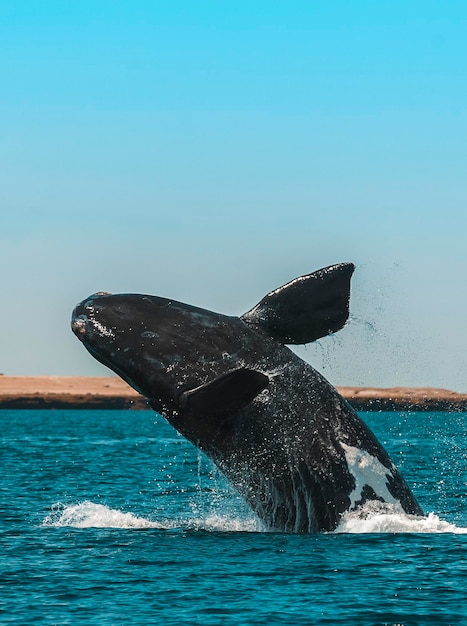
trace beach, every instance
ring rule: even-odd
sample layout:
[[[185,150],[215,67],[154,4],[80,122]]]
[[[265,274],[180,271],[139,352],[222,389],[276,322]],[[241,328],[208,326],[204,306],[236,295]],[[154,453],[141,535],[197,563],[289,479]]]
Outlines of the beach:
[[[148,409],[148,401],[121,379],[114,376],[105,377],[65,376],[12,376],[0,375],[0,408],[37,409],[43,408],[52,409],[62,408],[101,409]],[[353,387],[338,387],[338,392],[357,410],[363,411],[400,410],[433,411],[460,411],[467,410],[467,395],[448,390],[428,387],[424,388],[396,387],[386,388]]]
[[[43,408],[50,409],[63,408],[102,409],[147,409],[148,405],[146,400],[137,392],[121,379],[114,376],[104,377],[44,376],[31,377],[27,376],[2,376],[0,378],[0,408],[36,409]]]

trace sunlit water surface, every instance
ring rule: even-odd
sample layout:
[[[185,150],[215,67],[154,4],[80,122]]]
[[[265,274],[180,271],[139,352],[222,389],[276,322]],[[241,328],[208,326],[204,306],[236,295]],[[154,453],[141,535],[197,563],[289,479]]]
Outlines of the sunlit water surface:
[[[467,413],[365,413],[361,414],[388,450],[428,515],[422,520],[392,512],[345,516],[336,533],[299,536],[266,532],[244,504],[200,453],[152,411],[5,411],[0,411],[1,504],[0,624],[290,624],[443,624],[467,624]]]

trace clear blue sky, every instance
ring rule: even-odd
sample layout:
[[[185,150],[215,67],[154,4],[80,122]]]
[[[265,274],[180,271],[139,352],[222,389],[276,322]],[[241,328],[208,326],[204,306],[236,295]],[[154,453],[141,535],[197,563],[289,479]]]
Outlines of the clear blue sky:
[[[154,293],[230,314],[241,314],[272,289],[294,277],[335,262],[352,260],[357,264],[352,293],[352,321],[343,331],[300,352],[336,385],[432,385],[467,391],[466,275],[467,265],[467,3],[400,0],[375,2],[313,1],[155,1],[83,0],[79,2],[6,0],[0,2],[0,253],[2,289],[0,312],[0,370],[7,374],[105,374],[69,331],[69,316],[75,303],[96,290]]]

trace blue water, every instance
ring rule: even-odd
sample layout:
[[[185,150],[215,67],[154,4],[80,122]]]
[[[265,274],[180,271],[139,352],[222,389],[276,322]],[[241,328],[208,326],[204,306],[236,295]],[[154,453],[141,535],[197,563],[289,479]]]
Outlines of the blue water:
[[[0,484],[0,624],[226,624],[352,624],[361,625],[394,624],[467,624],[467,413],[367,413],[361,414],[385,445],[429,516],[419,520],[393,512],[385,515],[368,513],[367,518],[348,516],[336,533],[298,536],[267,532],[204,457],[152,411],[11,411],[0,411],[0,454],[2,473]]]

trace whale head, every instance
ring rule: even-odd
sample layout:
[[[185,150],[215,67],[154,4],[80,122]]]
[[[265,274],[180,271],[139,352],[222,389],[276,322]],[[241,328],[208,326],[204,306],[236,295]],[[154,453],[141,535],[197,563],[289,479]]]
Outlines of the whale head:
[[[348,318],[349,287],[353,264],[339,264],[296,279],[265,296],[255,307],[239,318],[224,315],[158,296],[99,292],[90,296],[77,305],[72,314],[72,330],[90,353],[146,397],[154,409],[165,417],[188,438],[200,440],[199,423],[191,434],[187,425],[211,416],[222,419],[245,407],[270,384],[269,371],[277,361],[279,352],[287,350],[283,344],[309,342],[340,329]]]
[[[99,292],[88,297],[75,307],[72,316],[71,326],[74,333],[93,357],[119,375],[134,388],[148,398],[152,407],[171,421],[183,410],[187,411],[195,402],[194,390],[204,390],[206,410],[222,413],[237,410],[235,396],[241,404],[259,392],[268,384],[265,376],[253,371],[238,367],[239,362],[252,361],[262,338],[241,319],[222,315],[161,297],[135,294],[111,294]],[[209,384],[210,393],[206,394],[206,384]],[[218,406],[222,396],[223,407]],[[232,397],[230,401],[227,385]]]

